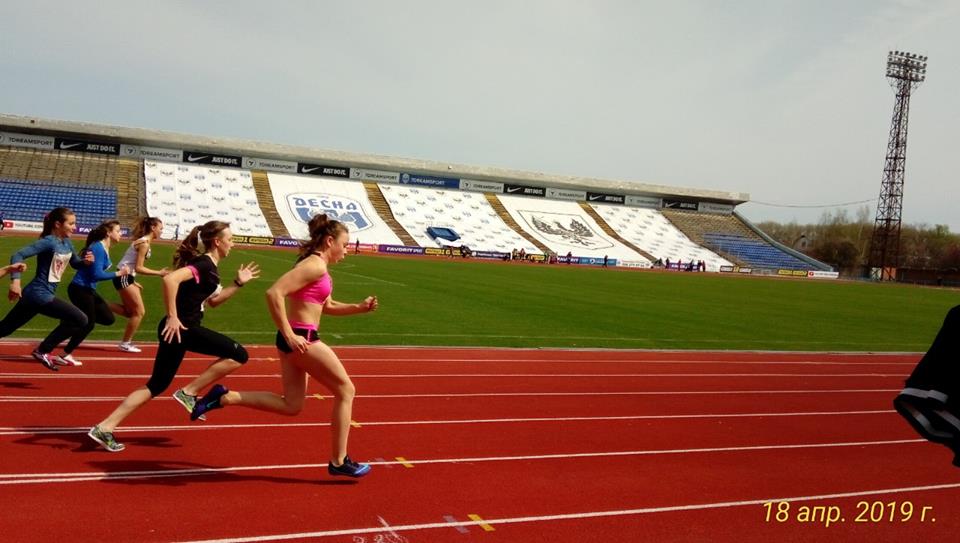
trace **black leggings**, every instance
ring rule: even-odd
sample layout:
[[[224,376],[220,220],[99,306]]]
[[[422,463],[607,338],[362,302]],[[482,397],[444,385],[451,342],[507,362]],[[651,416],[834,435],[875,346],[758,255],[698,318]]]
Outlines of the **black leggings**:
[[[154,397],[164,392],[172,382],[186,353],[190,352],[222,358],[231,359],[242,364],[246,363],[248,359],[248,354],[244,347],[227,336],[198,325],[180,331],[181,342],[167,343],[163,338],[163,330],[167,320],[165,316],[158,325],[158,334],[159,344],[152,374],[146,386]]]
[[[87,319],[86,325],[73,334],[64,349],[67,354],[72,353],[81,342],[85,340],[96,324],[108,326],[114,324],[115,318],[106,301],[98,294],[96,290],[81,286],[71,282],[68,286],[68,295],[72,303],[86,315]]]
[[[960,401],[960,355],[960,306],[954,306],[947,314],[941,328],[929,349],[920,361],[905,383],[907,387],[925,390],[937,389],[951,397],[951,402]]]
[[[54,297],[50,302],[38,305],[21,298],[13,308],[0,323],[0,338],[8,336],[23,326],[38,314],[61,320],[59,325],[42,341],[37,350],[42,353],[50,353],[61,342],[87,325],[87,317],[82,311],[70,303]]]

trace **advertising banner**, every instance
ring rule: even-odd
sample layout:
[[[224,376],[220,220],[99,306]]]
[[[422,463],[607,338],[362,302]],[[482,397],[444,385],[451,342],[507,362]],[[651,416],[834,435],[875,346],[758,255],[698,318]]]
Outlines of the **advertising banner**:
[[[546,194],[546,189],[539,187],[534,187],[522,185],[508,184],[504,184],[503,193],[505,194],[523,196],[529,196],[544,197]]]
[[[420,255],[425,254],[425,249],[422,247],[416,247],[392,245],[378,245],[378,252],[383,253],[397,254]]]
[[[578,201],[587,201],[587,192],[583,191],[572,190],[551,188],[546,188],[546,198]]]
[[[694,211],[698,210],[698,202],[669,199],[663,199],[662,204],[664,209],[675,209],[690,210]]]
[[[625,201],[625,196],[623,195],[588,192],[587,195],[587,200],[592,203],[604,203],[623,204]]]
[[[504,184],[496,182],[482,181],[466,179],[462,179],[460,182],[460,189],[464,190],[480,192],[486,192],[499,193],[503,192]]]
[[[62,138],[54,138],[55,145],[55,149],[90,153],[120,156],[120,144],[116,143],[101,142],[86,140],[81,140]]]
[[[723,214],[732,214],[734,210],[734,206],[730,204],[723,204],[707,202],[700,202],[697,209],[701,212]]]
[[[662,201],[660,198],[628,195],[625,198],[625,204],[629,206],[656,209],[660,209],[662,205]]]
[[[248,157],[243,157],[243,164],[246,169],[251,169],[289,173],[297,173],[297,162],[271,159]]]
[[[350,168],[350,178],[357,181],[383,182],[392,183],[398,183],[401,175],[397,172],[370,169],[354,168]]]
[[[0,145],[50,150],[54,149],[54,138],[52,137],[6,132],[0,132]]]
[[[242,168],[241,156],[224,155],[205,152],[184,151],[182,155],[182,162],[193,164],[211,165],[225,167]]]
[[[300,162],[298,165],[297,173],[307,175],[333,177],[350,178],[350,168],[341,166],[322,165],[318,164],[304,163]]]
[[[120,145],[121,149],[121,156],[131,158],[150,160],[171,161],[181,162],[183,155],[183,150],[129,145]]]
[[[822,271],[816,271],[812,270],[807,273],[807,277],[817,279],[836,279],[840,276],[838,272]]]
[[[404,184],[426,186],[440,188],[446,188],[459,189],[460,185],[460,180],[455,178],[449,178],[416,174],[400,173],[400,183]]]

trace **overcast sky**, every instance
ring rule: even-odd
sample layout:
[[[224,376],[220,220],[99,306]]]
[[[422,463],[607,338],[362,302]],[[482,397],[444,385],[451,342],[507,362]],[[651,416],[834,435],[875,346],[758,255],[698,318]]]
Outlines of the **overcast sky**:
[[[928,78],[912,99],[903,217],[909,223],[945,224],[960,232],[956,189],[960,113],[960,4],[957,0],[643,1],[300,1],[145,2],[133,1],[61,2],[0,0],[0,112],[248,139],[402,157],[749,193],[753,201],[791,205],[822,205],[870,199],[870,218],[876,211],[894,96],[884,77],[887,50],[900,49],[930,56]],[[774,207],[751,202],[738,208],[751,220],[817,221],[825,209]]]

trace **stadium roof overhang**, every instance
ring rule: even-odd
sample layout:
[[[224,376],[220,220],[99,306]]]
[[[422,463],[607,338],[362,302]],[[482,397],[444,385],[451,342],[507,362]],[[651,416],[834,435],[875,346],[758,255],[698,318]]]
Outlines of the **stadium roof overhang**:
[[[299,162],[308,162],[357,168],[366,168],[482,181],[514,183],[534,186],[666,198],[690,199],[736,205],[749,201],[749,194],[745,193],[668,186],[631,181],[560,175],[481,166],[477,166],[329,150],[308,147],[276,144],[239,139],[202,136],[163,131],[0,114],[0,131],[81,139],[92,139],[120,144],[180,149]]]

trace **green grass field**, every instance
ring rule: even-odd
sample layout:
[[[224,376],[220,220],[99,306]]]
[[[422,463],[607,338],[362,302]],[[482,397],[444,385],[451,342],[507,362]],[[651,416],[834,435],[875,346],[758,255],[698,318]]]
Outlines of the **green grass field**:
[[[336,300],[350,302],[375,293],[380,299],[380,310],[370,315],[325,318],[320,331],[329,344],[622,348],[924,351],[928,347],[948,309],[960,301],[957,291],[906,286],[845,282],[736,277],[713,274],[666,273],[553,266],[352,255],[332,269]],[[275,330],[267,312],[263,294],[269,284],[291,266],[296,254],[292,251],[244,248],[235,250],[221,267],[226,282],[241,262],[256,260],[264,273],[229,302],[208,312],[204,325],[230,334],[243,343],[272,343]],[[163,316],[159,278],[142,277],[148,314],[135,340],[142,343],[154,342],[157,321]],[[55,325],[51,319],[37,317],[12,337],[42,337]],[[3,261],[33,238],[0,236],[0,257]],[[94,329],[91,339],[119,340],[124,322],[120,318],[114,326]],[[156,244],[150,265],[157,268],[170,263],[172,245]],[[119,299],[111,284],[103,282],[99,292],[110,301]],[[113,247],[111,257],[117,262],[127,246]],[[33,258],[23,283],[33,278]],[[65,283],[57,293],[66,298]]]

